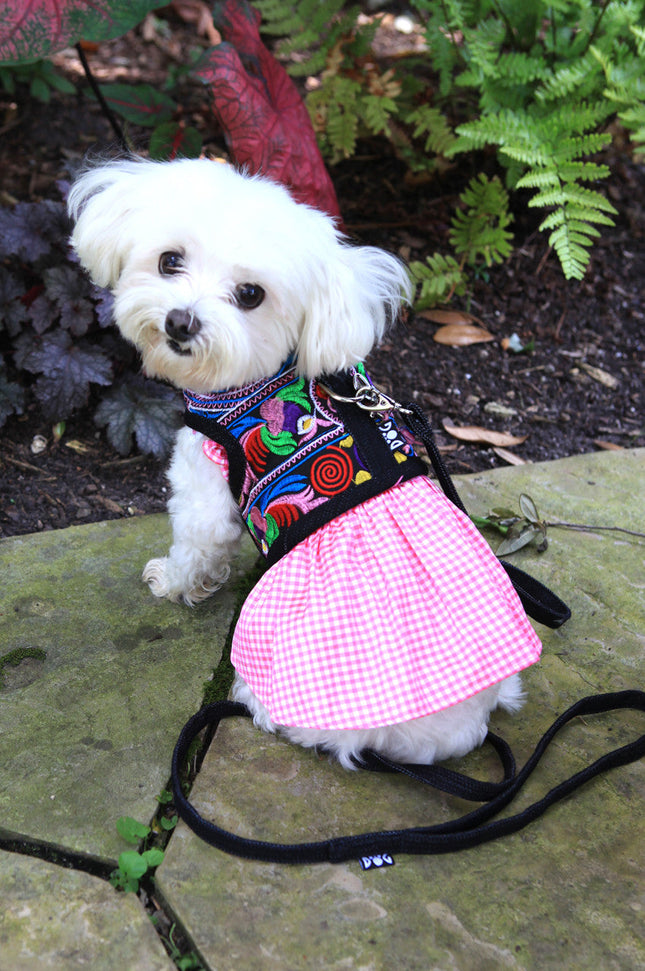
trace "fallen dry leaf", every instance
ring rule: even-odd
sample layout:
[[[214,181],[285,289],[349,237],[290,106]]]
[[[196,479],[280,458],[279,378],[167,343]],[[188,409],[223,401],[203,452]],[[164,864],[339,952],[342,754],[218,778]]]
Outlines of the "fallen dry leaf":
[[[603,450],[624,450],[622,446],[608,441],[600,440],[594,440],[594,445]]]
[[[123,507],[115,501],[107,497],[104,497],[98,494],[93,497],[93,501],[99,504],[110,512],[123,515]]]
[[[526,460],[504,448],[498,447],[493,447],[493,452],[504,461],[511,465],[517,465],[528,464]]]
[[[517,410],[503,403],[494,401],[486,403],[484,407],[484,412],[488,414],[493,414],[502,417],[513,417],[517,415]]]
[[[522,444],[528,436],[514,436],[509,433],[501,432],[477,426],[456,426],[447,419],[444,419],[442,423],[446,432],[456,438],[465,441],[476,443],[488,444],[502,448]]]
[[[65,442],[65,446],[70,449],[80,454],[85,454],[93,452],[94,450],[91,446],[84,443],[78,440],[72,439]]]
[[[222,40],[221,35],[214,25],[213,20],[213,14],[204,0],[172,0],[171,6],[176,14],[187,23],[195,23],[198,36],[205,36],[213,47],[220,44]]]
[[[434,309],[419,311],[417,315],[434,323],[447,325],[454,324],[470,324],[474,322],[481,323],[477,318],[465,311],[461,311]]]
[[[611,389],[617,388],[619,383],[617,379],[610,373],[594,366],[590,365],[585,362],[581,362],[580,366],[591,378]]]
[[[434,341],[444,345],[453,346],[465,346],[477,343],[494,341],[495,337],[486,330],[473,324],[450,324],[440,327],[433,336]]]

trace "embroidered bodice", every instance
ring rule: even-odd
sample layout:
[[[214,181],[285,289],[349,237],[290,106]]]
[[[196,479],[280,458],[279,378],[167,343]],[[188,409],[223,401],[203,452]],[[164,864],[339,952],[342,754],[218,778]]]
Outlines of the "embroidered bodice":
[[[353,397],[355,373],[369,380],[362,365],[319,382],[298,376],[294,366],[288,361],[276,375],[238,389],[202,394],[185,391],[186,423],[225,448],[227,457],[229,485],[252,537],[271,564],[320,526],[361,502],[409,478],[426,473],[424,463],[416,456],[411,433],[390,414],[373,415],[330,397],[323,385],[332,387],[341,396]]]

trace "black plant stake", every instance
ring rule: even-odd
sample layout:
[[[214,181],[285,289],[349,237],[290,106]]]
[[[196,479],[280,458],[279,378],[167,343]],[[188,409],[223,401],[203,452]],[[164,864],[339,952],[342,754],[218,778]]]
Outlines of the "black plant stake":
[[[76,48],[87,79],[100,105],[103,112],[108,120],[114,131],[119,144],[123,151],[128,152],[129,147],[123,131],[116,117],[110,108],[104,97],[100,87],[93,75],[84,52],[80,44],[76,44]]]

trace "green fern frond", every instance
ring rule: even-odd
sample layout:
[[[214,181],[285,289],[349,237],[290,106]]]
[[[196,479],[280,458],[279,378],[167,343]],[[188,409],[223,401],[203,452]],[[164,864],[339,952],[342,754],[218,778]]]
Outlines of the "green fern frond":
[[[425,263],[414,261],[410,264],[409,269],[413,283],[421,288],[414,305],[417,311],[430,308],[447,301],[454,294],[461,296],[466,292],[466,279],[463,271],[453,256],[436,253],[427,258]]]
[[[607,177],[610,171],[608,166],[591,162],[579,161],[573,161],[553,168],[537,170],[532,169],[516,181],[515,188],[542,188],[548,186],[559,186],[561,182],[586,181],[596,181]]]
[[[359,10],[356,6],[346,7],[344,0],[298,0],[290,5],[281,0],[254,0],[254,6],[262,16],[261,29],[263,33],[282,38],[278,44],[278,54],[285,59],[294,54],[300,55],[288,64],[287,69],[292,76],[301,76],[315,74],[323,70],[329,52],[342,35],[351,35],[354,30]]]
[[[413,126],[412,138],[416,139],[425,135],[424,152],[439,155],[447,155],[456,139],[452,129],[443,113],[437,107],[426,104],[407,113],[401,118],[407,125]]]
[[[580,211],[586,211],[590,214],[598,210],[609,213],[616,214],[615,207],[597,191],[571,183],[564,183],[558,187],[547,191],[539,192],[529,200],[528,207],[540,207],[563,206],[569,204],[580,207]]]
[[[589,250],[593,243],[593,239],[600,235],[594,224],[613,225],[613,220],[600,210],[587,207],[581,207],[574,202],[566,202],[548,215],[539,227],[541,231],[552,229],[548,242],[555,249],[567,279],[582,279],[590,258]]]
[[[498,77],[500,83],[506,86],[523,85],[534,81],[543,78],[548,69],[546,58],[542,56],[533,56],[520,51],[514,51],[507,53],[501,53],[494,66],[494,75]]]
[[[506,27],[503,21],[491,15],[488,19],[481,19],[472,27],[462,28],[465,49],[462,53],[468,64],[471,71],[477,71],[483,77],[491,76],[491,72],[495,72],[495,68],[506,33]]]
[[[471,180],[468,186],[460,196],[460,201],[464,207],[457,210],[451,222],[449,239],[457,254],[463,257],[466,263],[475,267],[482,259],[489,268],[493,263],[500,263],[509,256],[512,250],[512,235],[506,228],[512,220],[512,216],[508,213],[508,194],[497,177],[489,180],[483,173]]]
[[[388,97],[381,95],[373,95],[369,94],[362,97],[361,110],[361,116],[367,128],[374,134],[378,134],[382,132],[386,132],[388,128],[390,117],[398,113],[398,107],[395,101]]]
[[[362,92],[360,83],[352,79],[336,75],[331,75],[325,79],[321,87],[311,93],[307,101],[307,105],[314,129],[317,133],[322,153],[331,159],[332,163],[353,154],[359,129],[359,114],[358,105]]]
[[[589,97],[593,97],[594,88],[597,88],[597,77],[599,70],[599,64],[592,53],[588,52],[585,56],[574,62],[567,62],[556,69],[541,77],[541,82],[535,93],[536,100],[543,103],[558,100],[569,97],[575,92],[577,100],[583,100]]]
[[[645,102],[629,110],[624,111],[619,113],[619,117],[629,132],[638,154],[642,158],[642,154],[645,150]]]
[[[555,249],[564,273],[567,279],[582,279],[590,258],[588,250],[592,244],[592,240],[588,234],[573,230],[565,216],[563,223],[550,234],[549,244]]]

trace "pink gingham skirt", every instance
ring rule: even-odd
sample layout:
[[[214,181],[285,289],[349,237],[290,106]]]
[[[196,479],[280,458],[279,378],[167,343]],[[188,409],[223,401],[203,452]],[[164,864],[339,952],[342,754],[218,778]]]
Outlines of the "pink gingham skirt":
[[[348,511],[309,536],[266,572],[244,603],[232,644],[232,663],[278,724],[321,729],[356,729],[389,725],[431,714],[463,700],[538,661],[541,645],[503,568],[470,520],[452,505],[428,477],[419,476]]]

